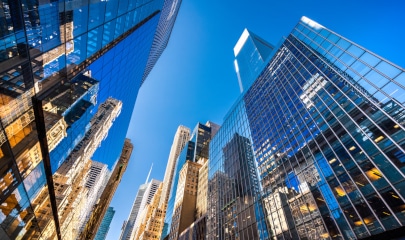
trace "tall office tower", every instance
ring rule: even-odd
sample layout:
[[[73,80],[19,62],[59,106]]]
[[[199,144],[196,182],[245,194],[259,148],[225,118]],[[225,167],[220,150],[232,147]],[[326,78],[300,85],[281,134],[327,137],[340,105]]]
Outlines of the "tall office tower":
[[[131,239],[141,240],[146,239],[159,239],[161,234],[160,230],[163,223],[163,211],[159,207],[159,203],[161,198],[161,194],[163,187],[163,183],[161,182],[154,195],[150,203],[146,205],[142,211],[138,215],[137,222],[139,223],[132,233]]]
[[[175,205],[176,193],[178,186],[178,181],[181,169],[182,169],[184,164],[188,161],[192,162],[196,162],[198,161],[203,162],[207,161],[208,157],[209,147],[209,142],[211,138],[211,134],[215,134],[218,128],[219,128],[217,124],[208,121],[205,125],[200,123],[198,123],[194,129],[189,141],[188,141],[179,155],[176,161],[176,165],[174,169],[172,184],[166,211],[164,228],[162,232],[162,239],[168,236],[170,232],[172,219],[175,209]]]
[[[146,189],[148,185],[147,183],[143,184],[139,187],[139,188],[133,204],[132,207],[130,214],[127,220],[126,219],[123,225],[122,230],[120,237],[120,240],[129,240],[132,234],[133,228],[135,224],[136,219],[138,215],[141,203]]]
[[[209,183],[209,189],[208,198],[216,198],[220,197],[223,201],[215,202],[211,201],[209,207],[210,211],[207,221],[209,223],[219,223],[217,224],[211,224],[208,228],[209,234],[215,233],[225,239],[232,239],[238,237],[242,239],[259,239],[258,231],[252,231],[252,229],[257,229],[256,215],[258,211],[257,203],[255,203],[255,199],[260,193],[258,181],[258,177],[250,140],[247,138],[235,133],[226,145],[222,148],[223,168],[223,172],[224,178],[213,178]],[[225,181],[228,187],[216,189],[214,187],[221,184],[214,181]]]
[[[197,163],[201,165],[200,169],[198,170],[198,174],[197,195],[195,205],[195,212],[194,221],[190,224],[188,224],[187,228],[180,232],[179,231],[178,239],[183,240],[206,240],[207,211],[208,189],[208,167],[209,163],[208,159],[200,159]],[[217,130],[213,129],[211,131],[215,134]]]
[[[93,239],[95,236],[110,203],[117,188],[126,169],[130,159],[133,149],[133,145],[130,141],[130,139],[125,139],[124,146],[121,153],[120,157],[115,166],[111,174],[106,186],[93,210],[91,215],[84,229],[81,233],[78,239],[82,240],[87,239]]]
[[[4,217],[0,219],[2,239],[21,237],[37,239],[51,226],[57,237],[61,239],[59,222],[52,176],[90,128],[89,122],[99,105],[111,97],[122,101],[125,107],[105,142],[102,146],[109,146],[108,150],[102,147],[96,151],[93,158],[111,166],[119,157],[140,85],[166,46],[181,3],[179,0],[153,0],[140,4],[136,0],[86,1],[79,0],[67,1],[39,1],[1,0],[0,5],[0,137],[0,177],[4,182],[0,198],[0,205],[10,202],[14,202],[15,209],[10,207],[2,213]],[[34,203],[39,202],[38,196],[46,193],[50,196],[44,198],[51,207],[53,218],[44,225],[36,221],[40,214],[34,207]],[[75,81],[86,71],[92,73],[95,81]],[[76,90],[80,89],[92,92],[79,95]]]
[[[184,126],[180,125],[178,128],[174,137],[169,156],[163,182],[164,184],[163,188],[161,201],[160,206],[162,207],[166,207],[169,196],[173,178],[175,168],[177,159],[190,137],[190,129]]]
[[[161,183],[161,181],[154,179],[153,179],[148,183],[140,205],[137,217],[136,217],[132,232],[136,229],[138,228],[141,223],[142,217],[143,219],[144,209],[145,209],[147,205],[151,204],[154,196],[158,190]]]
[[[178,239],[179,234],[195,221],[195,217],[197,196],[198,176],[199,169],[201,168],[201,165],[197,163],[189,161],[186,161],[179,173],[179,178],[176,193],[175,203],[170,232],[169,236],[169,240]]]
[[[145,71],[143,75],[142,82],[143,83],[152,69],[155,64],[163,52],[167,45],[176,19],[182,0],[165,0],[162,9],[160,18],[155,35],[153,41],[151,51],[150,51]]]
[[[114,207],[108,207],[108,208],[101,223],[96,235],[95,234],[94,240],[105,240],[107,235],[110,228],[110,225],[112,221],[115,211],[113,208]]]
[[[143,211],[147,205],[151,203],[154,196],[159,188],[161,181],[153,179],[148,183],[149,174],[145,183],[140,186],[129,216],[124,225],[120,238],[120,240],[131,239],[131,237],[139,226],[140,225]]]
[[[395,65],[304,16],[289,35],[271,55],[269,63],[251,86],[238,101],[225,119],[221,128],[210,143],[209,181],[213,192],[208,198],[209,216],[213,210],[212,222],[208,221],[208,239],[225,239],[225,235],[230,231],[226,216],[228,210],[219,208],[218,202],[223,202],[227,196],[219,193],[229,187],[224,182],[228,177],[225,169],[227,158],[223,151],[236,134],[250,140],[253,157],[258,167],[260,194],[254,199],[253,204],[257,210],[254,214],[247,212],[240,215],[240,219],[254,219],[250,229],[260,239],[359,239],[363,238],[392,239],[404,236],[405,210],[405,120],[405,74],[404,69]],[[244,229],[243,222],[233,222],[232,231]],[[224,176],[219,184],[219,176]],[[214,225],[221,226],[217,231]]]
[[[174,137],[169,156],[164,177],[163,184],[163,188],[159,205],[159,207],[163,212],[163,219],[165,219],[167,208],[167,206],[170,194],[171,187],[173,183],[173,178],[177,160],[180,154],[188,141],[190,137],[190,129],[184,126],[180,125],[178,128]],[[163,223],[159,232],[166,232],[165,229],[167,229],[167,223]]]
[[[80,223],[81,232],[83,230],[85,225],[89,218],[93,207],[96,202],[99,198],[107,183],[110,173],[107,165],[96,161],[92,161],[90,169],[87,175],[86,180],[85,187],[88,189],[86,206],[81,210],[81,215],[79,219]]]
[[[250,31],[245,28],[234,48],[234,54],[235,58],[234,63],[235,68],[241,93],[248,89],[258,76],[268,62],[270,54],[275,47],[269,43]]]
[[[206,214],[207,210],[207,202],[208,182],[208,168],[209,162],[208,160],[206,161],[198,161],[198,162],[201,166],[198,173],[198,178],[197,195],[196,210],[195,215],[195,219],[198,219]]]

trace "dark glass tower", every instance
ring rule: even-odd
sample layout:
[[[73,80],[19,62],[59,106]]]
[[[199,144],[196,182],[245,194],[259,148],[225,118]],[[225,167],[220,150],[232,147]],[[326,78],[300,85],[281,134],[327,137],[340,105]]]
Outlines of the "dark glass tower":
[[[262,239],[337,239],[372,238],[377,239],[403,237],[405,220],[405,123],[405,76],[404,69],[395,65],[313,21],[304,16],[287,38],[270,55],[270,61],[252,85],[239,99],[237,103],[227,116],[221,128],[210,144],[210,164],[209,181],[216,182],[214,191],[218,192],[231,187],[231,180],[227,174],[225,164],[228,159],[223,152],[236,134],[249,138],[259,177],[257,187],[261,190],[251,205],[255,207],[255,215],[243,213],[237,215],[247,218],[255,217],[257,224],[250,229]],[[209,211],[219,212],[210,217],[216,220],[210,225],[208,220],[208,239],[221,239],[230,231],[225,215],[228,205],[221,208],[216,207],[217,203],[228,203],[227,195],[214,193],[209,198]],[[240,231],[245,225],[235,224],[233,231]],[[215,224],[222,228],[216,231]],[[238,153],[239,146],[233,152]]]
[[[28,0],[0,0],[0,177],[1,185],[0,204],[0,239],[28,238],[32,239],[61,238],[60,227],[52,175],[65,160],[91,127],[90,121],[100,105],[110,97],[120,100],[123,104],[123,108],[102,146],[108,146],[108,150],[102,147],[94,154],[93,159],[107,164],[111,167],[119,157],[139,88],[163,51],[167,44],[182,0],[158,0],[146,1],[124,0],[96,1],[80,0],[67,1],[59,0],[44,1]]]

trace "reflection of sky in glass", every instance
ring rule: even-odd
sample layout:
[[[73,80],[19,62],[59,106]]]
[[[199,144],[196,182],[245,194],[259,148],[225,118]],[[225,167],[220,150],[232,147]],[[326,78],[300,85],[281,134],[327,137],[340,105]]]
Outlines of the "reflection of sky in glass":
[[[176,161],[176,164],[174,168],[175,170],[173,176],[172,184],[170,188],[170,193],[166,211],[165,220],[165,228],[162,233],[162,236],[165,236],[169,233],[164,230],[170,231],[171,224],[174,211],[177,188],[180,171],[187,160],[192,161],[194,156],[194,151],[195,143],[191,141],[188,141],[179,155],[179,156]]]
[[[28,195],[31,201],[35,201],[34,200],[37,195],[42,189],[46,183],[45,172],[43,161],[41,161],[24,180],[24,185]]]
[[[329,177],[329,176],[333,175],[332,171],[327,161],[322,157],[317,161],[319,165],[315,165],[321,179],[318,183],[319,188],[322,193],[327,204],[332,213],[332,214],[335,218],[339,218],[340,216],[340,212],[338,204],[332,192],[325,179],[325,177]]]
[[[67,135],[50,153],[52,173],[55,173],[56,171],[75,147],[83,138],[85,134],[90,128],[90,121],[95,111],[93,111],[94,107],[94,99],[96,99],[99,88],[99,84],[91,78],[90,80],[92,83],[90,88],[86,89],[88,85],[82,83],[87,83],[86,76],[80,75],[72,82],[75,82],[77,88],[77,92],[86,90],[82,96],[79,96],[73,104],[69,106],[68,103],[62,102],[69,100],[65,98],[59,99],[59,103],[67,105],[69,107],[61,114],[63,117],[68,127],[66,131]],[[69,92],[64,94],[70,96]]]
[[[152,43],[155,31],[160,15],[158,14],[139,28],[94,62],[89,68],[92,74],[92,77],[100,81],[100,88],[96,107],[110,97],[123,101],[123,107],[120,115],[114,122],[108,134],[108,137],[102,142],[102,147],[97,150],[92,159],[108,164],[111,167],[120,155],[136,99]]]

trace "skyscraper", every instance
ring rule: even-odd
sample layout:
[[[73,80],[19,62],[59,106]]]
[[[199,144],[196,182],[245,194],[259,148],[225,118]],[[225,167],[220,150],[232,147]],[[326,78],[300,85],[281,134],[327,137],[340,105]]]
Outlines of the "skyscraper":
[[[0,204],[7,204],[8,208],[2,209],[0,220],[1,225],[0,234],[4,239],[25,238],[37,239],[48,235],[48,231],[56,233],[57,238],[61,240],[60,222],[52,176],[90,129],[90,121],[101,104],[111,97],[123,102],[124,107],[103,144],[109,146],[108,151],[100,147],[91,158],[111,166],[119,158],[139,87],[146,77],[167,45],[181,2],[181,0],[156,0],[140,3],[134,0],[88,1],[77,0],[69,1],[39,1],[5,0],[0,2],[0,157],[1,163],[0,178],[3,182],[0,198]],[[38,221],[43,213],[39,213],[37,205],[50,206],[52,218],[48,221]]]
[[[197,197],[198,177],[198,173],[201,166],[200,164],[187,160],[183,166],[179,173],[178,185],[177,185],[175,202],[171,226],[169,237],[170,240],[178,239],[180,233],[193,223],[195,219]]]
[[[160,205],[166,207],[169,196],[176,163],[178,157],[189,139],[190,135],[190,129],[184,126],[179,126],[174,137],[166,168],[164,179],[164,186],[163,188],[161,201]]]
[[[214,192],[208,198],[209,211],[214,211],[212,222],[208,222],[208,239],[225,239],[229,231],[242,232],[245,228],[244,221],[235,221],[230,230],[226,213],[231,205],[220,207],[218,203],[235,203],[241,198],[229,199],[221,193],[231,186],[239,193],[238,187],[233,187],[226,163],[233,152],[235,156],[248,145],[256,167],[253,172],[249,164],[242,167],[252,174],[258,174],[258,182],[251,181],[260,192],[247,204],[255,208],[254,212],[235,213],[238,218],[255,222],[249,228],[250,233],[255,235],[254,239],[347,239],[372,237],[376,239],[404,237],[405,179],[404,123],[405,113],[405,74],[403,69],[307,18],[303,17],[292,31],[270,55],[268,63],[250,88],[246,90],[225,119],[221,128],[210,144],[209,181]],[[240,145],[223,153],[237,134],[252,144]],[[232,157],[234,162],[239,157]]]
[[[134,229],[132,233],[131,239],[143,240],[144,239],[159,239],[161,234],[160,230],[163,223],[163,212],[159,207],[159,203],[161,198],[161,194],[163,186],[162,181],[158,186],[154,195],[149,204],[148,203],[138,215],[137,221],[137,225]]]
[[[181,152],[178,156],[174,170],[172,183],[169,197],[166,210],[165,220],[165,226],[162,232],[162,238],[168,237],[172,228],[171,226],[175,213],[178,184],[179,184],[180,172],[184,165],[187,161],[195,163],[198,162],[205,163],[208,159],[209,147],[209,143],[213,134],[214,136],[219,127],[217,124],[208,121],[206,124],[198,123],[194,129],[188,141]],[[196,179],[198,182],[198,169]],[[196,216],[193,214],[193,218]],[[197,189],[196,192],[197,195]]]
[[[173,183],[173,178],[175,174],[175,169],[178,157],[183,150],[189,139],[190,135],[190,129],[184,126],[179,126],[175,134],[173,141],[168,159],[163,182],[163,188],[159,205],[159,207],[163,213],[162,219],[164,220],[166,216],[167,210],[167,206],[169,199],[170,195],[170,191],[172,187]],[[167,222],[163,222],[159,231],[163,234],[167,232],[168,224]]]
[[[139,212],[140,206],[142,202],[145,191],[147,187],[147,184],[142,184],[139,188],[133,204],[131,210],[130,214],[127,220],[126,219],[123,225],[122,230],[120,237],[120,240],[129,240],[131,236],[135,222]]]
[[[234,55],[235,57],[234,64],[238,79],[240,90],[241,93],[249,88],[255,80],[262,70],[267,63],[269,59],[270,54],[274,48],[272,45],[247,29],[244,30],[240,38],[236,44],[234,48]]]
[[[109,230],[111,222],[115,213],[115,210],[112,208],[114,207],[109,207],[106,212],[102,221],[99,229],[94,239],[95,240],[105,240]]]
[[[157,191],[161,182],[157,180],[153,179],[149,182],[147,177],[146,183],[140,186],[129,216],[122,231],[120,238],[121,240],[130,239],[134,232],[140,225],[143,211],[147,205],[151,203],[153,198]]]

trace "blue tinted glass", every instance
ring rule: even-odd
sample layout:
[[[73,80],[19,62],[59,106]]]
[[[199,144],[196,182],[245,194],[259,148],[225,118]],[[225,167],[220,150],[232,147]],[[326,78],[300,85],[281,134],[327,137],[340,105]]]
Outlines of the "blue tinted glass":
[[[118,16],[126,12],[127,12],[128,8],[128,0],[119,0],[118,15]]]
[[[115,18],[117,15],[119,0],[110,0],[108,1],[107,1],[105,13],[105,21],[110,21],[110,20]]]
[[[102,40],[103,32],[103,26],[101,26],[88,32],[88,36],[87,51],[87,57],[89,57],[95,53],[97,51],[101,49]]]
[[[381,61],[375,68],[386,75],[391,78],[395,78],[400,72],[401,74],[401,70],[400,70],[396,67],[395,67],[388,63],[384,61]]]
[[[74,47],[74,51],[68,54],[67,57],[67,64],[69,65],[73,64],[77,65],[84,61],[86,59],[87,55],[87,34],[84,34],[80,36],[75,38],[73,41]]]
[[[366,52],[359,58],[367,64],[371,66],[372,67],[373,67],[381,60],[371,54],[367,52]]]
[[[370,71],[370,72],[365,75],[365,78],[369,80],[370,82],[374,84],[378,87],[380,88],[384,86],[385,84],[389,82],[390,81],[378,73],[373,70]]]
[[[86,4],[84,4],[78,8],[74,8],[73,13],[73,36],[75,37],[87,32],[88,22],[88,10],[89,12],[88,5]]]
[[[91,29],[100,25],[104,22],[105,11],[106,7],[106,1],[95,1],[91,0],[90,3],[89,10],[89,19],[88,28]]]

